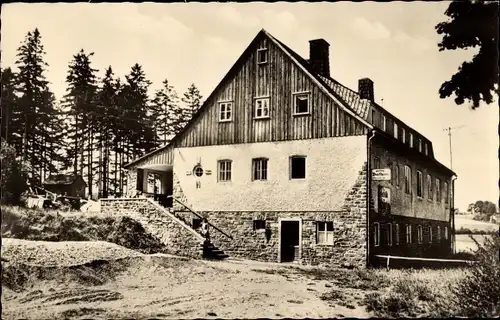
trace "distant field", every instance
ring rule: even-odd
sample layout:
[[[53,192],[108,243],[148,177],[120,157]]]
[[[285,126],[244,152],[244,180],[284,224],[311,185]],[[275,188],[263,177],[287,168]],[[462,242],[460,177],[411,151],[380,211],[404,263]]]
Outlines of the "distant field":
[[[471,239],[469,235],[465,234],[455,235],[456,252],[468,252],[473,251],[477,249],[477,246],[475,242]],[[483,244],[485,240],[486,237],[492,237],[489,235],[472,235],[479,243]]]
[[[472,230],[477,229],[475,230],[482,231],[496,231],[499,229],[499,225],[497,224],[485,222],[480,221],[472,220],[472,216],[464,216],[456,215],[455,218],[455,229],[458,230],[461,228],[466,228]]]

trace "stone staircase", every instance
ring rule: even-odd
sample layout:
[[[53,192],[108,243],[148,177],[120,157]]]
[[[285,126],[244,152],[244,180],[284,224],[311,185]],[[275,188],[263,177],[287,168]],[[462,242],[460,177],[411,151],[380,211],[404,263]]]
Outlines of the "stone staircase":
[[[200,247],[200,253],[203,258],[209,260],[223,260],[229,257],[224,251],[216,246],[209,240],[205,240]],[[154,201],[157,205],[161,206],[163,210],[167,211],[188,226],[195,232],[201,236],[200,230],[193,227],[193,222],[176,213],[172,208],[166,208],[158,201]],[[184,204],[174,198],[172,199],[178,202],[189,210],[193,214],[198,218],[202,220],[202,217]],[[215,230],[223,232],[214,226],[212,226]]]

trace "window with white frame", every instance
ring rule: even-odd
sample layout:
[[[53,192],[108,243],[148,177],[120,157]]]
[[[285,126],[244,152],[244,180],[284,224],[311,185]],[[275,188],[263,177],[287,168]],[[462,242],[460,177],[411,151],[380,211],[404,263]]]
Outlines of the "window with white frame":
[[[447,206],[448,203],[449,197],[449,191],[448,182],[444,182],[444,202]]]
[[[309,93],[297,93],[292,96],[294,96],[293,100],[294,100],[293,106],[294,110],[293,111],[294,115],[296,115],[309,114],[310,110],[310,97]]]
[[[316,232],[317,236],[317,244],[321,244],[332,245],[334,244],[333,234],[334,236],[333,222],[329,222],[318,221],[316,224],[317,228]]]
[[[423,230],[421,225],[418,225],[417,232],[418,238],[418,242],[420,245],[423,241]]]
[[[382,125],[383,131],[387,131],[387,121],[386,116],[382,114]]]
[[[441,202],[441,183],[440,179],[437,178],[436,181],[436,200],[437,202]]]
[[[393,242],[393,236],[392,223],[388,223],[387,238],[387,244],[388,246],[392,246]]]
[[[421,152],[422,152],[422,139],[419,138],[418,141],[418,151]]]
[[[423,176],[421,171],[417,171],[417,197],[423,197]]]
[[[444,228],[444,236],[445,240],[448,240],[448,228],[446,225]]]
[[[396,246],[399,245],[400,233],[399,224],[396,224],[395,227],[395,244]]]
[[[399,130],[398,125],[395,121],[394,123],[393,132],[395,138],[398,139],[399,135]]]
[[[437,226],[437,238],[438,242],[441,241],[441,230],[440,226]]]
[[[405,193],[410,194],[411,194],[411,168],[407,165],[405,165],[404,170],[405,170],[405,174],[404,178],[405,180],[405,184],[404,188]]]
[[[433,186],[432,179],[431,175],[428,174],[426,183],[427,181],[428,192],[427,190],[428,195],[428,199],[432,200],[433,198],[433,189],[432,184]]]
[[[380,245],[380,224],[377,222],[375,222],[373,226],[373,232],[374,246],[377,247]]]
[[[428,155],[428,145],[426,142],[424,145],[424,149],[425,155]]]
[[[232,161],[230,160],[219,160],[218,163],[218,181],[223,182],[227,181],[231,181],[231,173]]]
[[[429,243],[432,243],[433,239],[433,233],[432,226],[429,226]]]
[[[232,102],[220,102],[219,105],[219,120],[220,122],[231,121],[232,119]]]
[[[403,143],[406,143],[406,131],[403,127],[402,130],[402,136],[401,138]]]
[[[410,133],[409,135],[410,139],[409,142],[410,144],[410,148],[413,148],[413,133]]]
[[[290,158],[290,179],[305,179],[306,175],[306,157],[304,156],[293,156],[291,157]]]
[[[252,180],[267,180],[268,160],[267,158],[257,158],[252,160],[252,172],[253,172],[252,176]]]
[[[400,180],[399,173],[400,169],[398,165],[395,165],[394,175],[395,183],[396,187],[399,187],[400,185]]]
[[[407,244],[411,244],[412,240],[412,231],[411,224],[407,224],[406,227],[406,242]]]
[[[260,64],[264,64],[268,62],[268,52],[267,48],[262,48],[257,50],[257,63]]]
[[[269,109],[269,101],[270,101],[268,97],[264,97],[266,98],[257,98],[255,101],[255,111],[254,116],[256,119],[263,118],[268,118],[270,114]]]

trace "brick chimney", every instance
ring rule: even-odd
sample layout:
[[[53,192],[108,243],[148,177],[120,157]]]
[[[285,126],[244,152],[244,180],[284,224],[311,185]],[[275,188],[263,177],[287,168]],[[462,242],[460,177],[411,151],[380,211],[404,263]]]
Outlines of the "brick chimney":
[[[367,99],[373,102],[374,102],[374,84],[372,80],[368,78],[363,78],[358,80],[358,93],[361,99]]]
[[[329,43],[323,39],[318,39],[309,41],[310,45],[310,57],[309,62],[313,70],[317,73],[326,77],[330,77],[329,58]]]

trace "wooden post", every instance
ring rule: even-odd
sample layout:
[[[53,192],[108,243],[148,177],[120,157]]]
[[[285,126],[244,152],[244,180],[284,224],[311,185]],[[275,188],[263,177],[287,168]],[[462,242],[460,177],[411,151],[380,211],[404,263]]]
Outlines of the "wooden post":
[[[386,269],[389,270],[389,266],[390,256],[389,254],[387,257]]]

